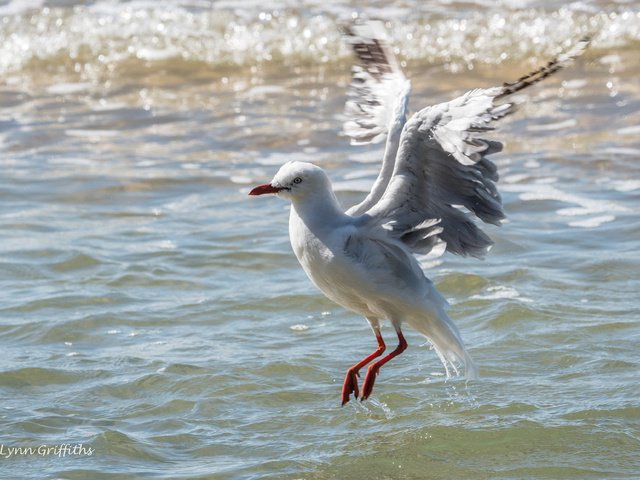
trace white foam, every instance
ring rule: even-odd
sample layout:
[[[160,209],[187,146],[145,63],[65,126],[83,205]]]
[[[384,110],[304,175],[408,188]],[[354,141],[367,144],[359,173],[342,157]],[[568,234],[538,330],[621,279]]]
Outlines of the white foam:
[[[519,183],[530,178],[531,177],[527,174],[510,174],[512,175],[507,175],[503,177],[501,179],[503,183],[507,183],[511,184],[515,183]]]
[[[541,165],[540,162],[534,159],[530,159],[525,163],[525,167],[531,169],[535,169],[540,168]]]
[[[159,249],[166,250],[174,250],[177,248],[177,244],[174,241],[170,240],[160,240],[162,241],[154,242],[150,242]]]
[[[640,189],[640,180],[633,179],[627,180],[617,181],[613,183],[615,190],[622,192],[629,192],[634,191]]]
[[[44,4],[46,0],[10,0],[7,5],[0,6],[0,15],[18,15],[26,12],[30,10],[40,9]]]
[[[140,161],[135,162],[135,166],[142,168],[147,168],[154,167],[158,165],[158,162],[157,162],[153,160],[142,160]]]
[[[437,244],[434,250],[438,250],[432,254],[431,252],[427,255],[421,256],[417,259],[422,269],[427,270],[440,266],[445,262],[440,258],[435,258],[442,256],[446,247],[446,243],[442,242]]]
[[[603,56],[599,60],[599,62],[605,65],[608,65],[617,64],[621,62],[621,58],[619,55],[615,54],[611,54]]]
[[[632,126],[624,127],[617,130],[616,133],[620,134],[621,135],[639,135],[640,133],[640,125],[634,125]]]
[[[305,331],[309,329],[309,326],[308,326],[304,324],[297,324],[289,327],[291,330],[296,331]]]
[[[230,181],[233,183],[238,184],[250,184],[255,183],[255,180],[251,177],[239,175],[235,175],[230,177]]]
[[[550,184],[557,183],[558,179],[558,177],[542,177],[537,179],[536,179],[534,183],[538,185],[545,184]]]
[[[76,93],[89,90],[93,84],[86,82],[70,82],[68,83],[61,83],[52,85],[46,89],[48,93],[58,95],[62,95]]]
[[[161,49],[155,48],[143,47],[138,50],[136,55],[140,59],[152,61],[159,61],[181,56],[180,50],[173,48],[169,47]]]
[[[571,80],[566,80],[562,82],[562,86],[565,88],[570,89],[579,89],[587,85],[587,83],[588,83],[586,79],[573,79]]]
[[[338,26],[353,14],[353,7],[347,2],[330,2],[278,0],[233,2],[229,1],[181,0],[130,1],[97,0],[89,5],[78,3],[72,7],[45,6],[44,0],[13,0],[0,7],[0,15],[15,15],[0,28],[0,73],[16,71],[31,64],[34,59],[44,62],[50,61],[52,68],[68,68],[73,71],[77,62],[85,65],[90,79],[101,78],[100,73],[123,72],[113,67],[133,62],[161,62],[174,58],[214,65],[235,65],[251,67],[264,63],[292,60],[297,64],[308,62],[329,62],[349,58],[351,54],[342,39]],[[374,5],[358,7],[358,13],[372,18],[385,16],[389,40],[405,60],[443,61],[454,65],[494,64],[521,58],[541,63],[558,53],[558,45],[567,45],[567,38],[596,32],[592,48],[632,47],[640,36],[640,12],[622,4],[615,15],[601,8],[597,11],[575,4],[542,10],[514,0],[488,16],[482,2],[471,2],[468,9],[461,10],[456,2],[441,3],[435,11],[400,0],[391,0],[381,8]],[[609,55],[600,60],[606,64],[618,63],[616,56]],[[582,84],[569,81],[565,88],[580,88]]]
[[[286,89],[284,87],[275,85],[262,85],[253,87],[244,94],[247,98],[254,99],[263,98],[267,98],[273,95],[278,95],[286,92]]]
[[[67,129],[63,132],[68,136],[89,138],[100,137],[112,137],[122,135],[122,131],[112,130],[86,129]]]
[[[617,218],[613,215],[602,215],[598,216],[589,218],[583,220],[571,221],[568,225],[572,227],[587,228],[593,228],[598,227],[601,225],[615,220]]]
[[[615,155],[619,155],[636,156],[640,155],[640,149],[627,147],[609,147],[602,150],[603,153],[607,153]]]
[[[554,131],[572,127],[576,126],[577,122],[574,118],[564,120],[552,123],[544,124],[531,124],[527,126],[527,130],[533,132]]]
[[[84,158],[62,157],[58,158],[54,157],[47,159],[47,163],[51,165],[61,165],[84,166],[90,166],[95,164],[94,160]]]
[[[628,208],[615,202],[599,199],[594,199],[564,192],[552,185],[548,184],[508,184],[503,186],[502,191],[520,192],[519,198],[524,201],[553,200],[576,205],[573,207],[567,207],[561,208],[556,211],[558,215],[571,217],[580,216],[591,216],[606,213],[607,215],[601,217],[601,223],[614,220],[609,218],[612,212],[628,212]],[[588,220],[572,222],[575,224],[583,222],[589,225]]]
[[[579,207],[569,207],[556,210],[556,214],[563,216],[569,216],[571,217],[588,215],[593,213],[589,208]]]
[[[517,299],[520,301],[528,303],[533,300],[525,297],[521,297],[520,293],[515,288],[501,285],[493,286],[487,288],[486,293],[482,294],[477,294],[470,297],[472,299],[490,300],[505,299]]]

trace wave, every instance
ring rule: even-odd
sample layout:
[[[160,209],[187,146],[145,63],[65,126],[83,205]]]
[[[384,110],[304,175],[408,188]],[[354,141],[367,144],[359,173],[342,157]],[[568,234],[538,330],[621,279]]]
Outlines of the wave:
[[[454,63],[471,68],[477,64],[493,64],[524,59],[548,59],[583,35],[594,34],[593,49],[637,49],[640,37],[640,11],[628,5],[612,5],[608,10],[597,3],[581,2],[561,7],[509,7],[509,3],[521,5],[526,2],[508,2],[499,7],[488,7],[481,2],[440,5],[436,2],[387,2],[384,7],[355,8],[347,1],[324,3],[309,0],[301,6],[295,2],[282,1],[252,2],[215,2],[196,0],[178,2],[140,1],[121,3],[117,1],[100,1],[86,5],[82,2],[66,7],[47,7],[44,0],[13,1],[0,8],[0,41],[3,46],[0,56],[0,73],[5,75],[18,72],[33,74],[45,72],[77,74],[88,79],[159,64],[178,73],[186,68],[222,68],[340,63],[351,55],[341,38],[340,27],[355,17],[384,18],[391,43],[403,61],[438,63]]]

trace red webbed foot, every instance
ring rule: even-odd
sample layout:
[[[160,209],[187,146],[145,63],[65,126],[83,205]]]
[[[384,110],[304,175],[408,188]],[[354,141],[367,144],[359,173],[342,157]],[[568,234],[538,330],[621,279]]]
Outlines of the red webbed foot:
[[[360,398],[361,401],[368,399],[372,392],[374,384],[380,368],[376,362],[368,367],[362,389],[362,395]]]
[[[389,361],[402,353],[406,349],[408,345],[399,327],[397,327],[396,330],[398,337],[399,343],[395,350],[378,361],[370,365],[368,368],[362,388],[362,392],[361,401],[368,399],[372,392],[376,377],[378,374],[381,367]]]
[[[378,344],[378,347],[375,351],[360,362],[353,366],[348,370],[343,384],[342,393],[342,406],[349,402],[351,393],[353,393],[356,400],[359,396],[359,391],[357,377],[359,377],[359,371],[370,362],[381,355],[384,351],[386,347],[377,325],[374,330]]]
[[[353,369],[349,369],[346,374],[342,390],[342,403],[343,407],[350,399],[350,395],[353,393],[355,398],[357,399],[359,395],[359,391],[357,377],[359,376],[359,372]]]

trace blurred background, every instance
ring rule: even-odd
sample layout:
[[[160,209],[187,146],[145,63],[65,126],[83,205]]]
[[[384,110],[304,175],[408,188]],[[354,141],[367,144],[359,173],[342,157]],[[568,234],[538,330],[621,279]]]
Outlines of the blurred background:
[[[94,455],[0,455],[3,478],[349,479],[633,479],[640,472],[639,344],[640,236],[640,6],[634,1],[588,0],[561,5],[550,1],[329,1],[0,0],[0,423],[0,443],[5,447],[81,444],[95,449]],[[288,245],[288,205],[276,198],[247,198],[249,187],[268,181],[282,163],[292,159],[315,162],[327,170],[345,207],[358,202],[377,174],[381,146],[354,147],[340,134],[352,55],[341,39],[340,26],[360,17],[384,20],[389,40],[413,85],[412,110],[451,99],[467,90],[509,82],[545,63],[588,33],[594,38],[591,48],[570,67],[516,98],[520,111],[503,121],[494,136],[507,144],[496,157],[508,223],[486,229],[496,243],[486,261],[448,256],[424,260],[426,272],[452,304],[451,313],[481,371],[480,382],[445,378],[442,365],[421,336],[407,332],[410,349],[383,369],[371,401],[339,407],[344,371],[376,346],[366,321],[328,302],[306,279]]]

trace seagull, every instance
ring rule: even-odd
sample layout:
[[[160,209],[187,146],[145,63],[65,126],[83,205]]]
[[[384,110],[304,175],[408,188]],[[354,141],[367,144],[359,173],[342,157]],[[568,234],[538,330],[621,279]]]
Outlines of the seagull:
[[[381,169],[369,193],[362,202],[344,211],[335,195],[329,178],[323,169],[313,164],[294,160],[283,165],[270,182],[253,188],[248,195],[273,194],[290,201],[289,236],[293,251],[310,280],[333,302],[366,318],[377,340],[377,350],[347,370],[342,389],[342,406],[349,402],[351,395],[364,401],[370,397],[380,368],[409,347],[401,327],[406,324],[424,336],[433,346],[449,378],[451,369],[457,375],[462,365],[468,381],[478,378],[478,369],[464,345],[460,332],[447,313],[448,303],[425,275],[415,255],[447,250],[453,254],[483,258],[494,242],[479,228],[474,217],[485,223],[499,225],[505,216],[496,183],[498,179],[497,168],[488,156],[502,151],[502,142],[485,138],[495,122],[514,112],[514,104],[504,100],[510,95],[537,83],[565,66],[588,47],[589,38],[582,39],[571,49],[532,73],[498,87],[474,89],[453,100],[421,109],[407,120],[410,85],[384,38],[384,31],[379,24],[369,22],[345,27],[345,37],[360,62],[353,68],[344,131],[355,145],[386,141]],[[381,321],[390,321],[398,337],[398,347],[380,359],[386,349],[380,326]],[[361,392],[358,383],[359,371],[368,365]]]

